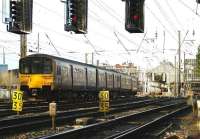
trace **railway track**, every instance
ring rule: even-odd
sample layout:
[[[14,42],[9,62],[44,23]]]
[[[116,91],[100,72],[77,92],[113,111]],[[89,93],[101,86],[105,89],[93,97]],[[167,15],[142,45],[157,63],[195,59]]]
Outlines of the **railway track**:
[[[78,138],[85,139],[123,139],[136,138],[140,138],[145,136],[145,138],[149,138],[146,134],[149,129],[172,117],[173,116],[190,108],[190,106],[187,106],[185,102],[179,102],[171,104],[170,104],[147,110],[141,111],[140,112],[118,117],[117,118],[89,125],[87,125],[81,128],[69,130],[64,132],[48,136],[41,137],[41,139],[54,139],[61,138],[80,139]]]
[[[48,105],[48,102],[44,101],[24,101],[23,103],[24,107],[39,106],[37,105],[42,106]],[[12,105],[12,103],[10,102],[3,102],[5,103],[0,103],[0,109],[11,109]]]
[[[32,113],[38,113],[47,112],[49,108],[49,103],[44,101],[35,102],[25,102],[24,107],[22,112],[20,112],[20,115]],[[91,107],[98,106],[98,102],[93,102],[81,103],[77,103],[77,105],[73,104],[75,103],[70,103],[62,101],[58,103],[57,106],[58,111],[62,111],[72,109],[79,108],[81,105],[81,108]],[[0,119],[5,117],[8,116],[15,116],[16,114],[16,112],[12,111],[11,105],[12,105],[11,103],[7,103],[3,105],[0,105]],[[116,101],[111,101],[111,105],[112,104],[122,103],[126,101],[129,102],[134,101],[143,100],[147,99],[150,100],[150,98],[138,98],[134,97],[132,98],[124,99],[114,100]]]
[[[42,124],[42,128],[49,127],[51,126],[51,120],[48,115],[48,113],[46,113],[38,116],[34,116],[17,118],[9,119],[0,121],[0,135],[5,135],[10,133],[14,134],[14,133],[30,131],[38,128],[42,130],[41,127]],[[94,107],[90,108],[87,108],[75,110],[67,111],[63,112],[59,112],[57,115],[56,122],[57,125],[63,125],[63,121],[66,123],[73,123],[76,118],[85,117],[102,117],[103,115],[102,113],[98,112],[99,107]],[[111,106],[111,109],[109,114],[122,113],[120,112],[131,110],[129,109],[134,109],[144,107],[148,105],[153,105],[157,107],[160,105],[164,105],[163,102],[168,101],[168,103],[174,101],[174,99],[170,101],[167,99],[160,100],[156,99],[158,100],[148,100],[135,102],[122,104],[114,105]],[[175,100],[177,101],[183,101],[181,100]]]

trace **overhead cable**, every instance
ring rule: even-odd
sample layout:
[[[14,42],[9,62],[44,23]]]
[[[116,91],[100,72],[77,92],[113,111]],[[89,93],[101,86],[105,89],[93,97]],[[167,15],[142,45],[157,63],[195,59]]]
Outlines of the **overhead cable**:
[[[58,55],[61,56],[59,52],[56,47],[55,47],[53,43],[49,37],[47,33],[45,33],[45,35],[49,41],[51,46],[53,46],[53,47]]]
[[[116,32],[114,30],[114,34],[118,40],[118,41],[122,46],[124,48],[128,55],[131,55],[129,51],[124,44],[119,38]]]

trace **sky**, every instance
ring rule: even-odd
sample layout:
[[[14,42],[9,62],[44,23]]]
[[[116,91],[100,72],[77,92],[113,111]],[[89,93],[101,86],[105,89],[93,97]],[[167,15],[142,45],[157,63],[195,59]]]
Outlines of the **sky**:
[[[34,0],[33,11],[33,28],[32,33],[28,35],[28,50],[35,51],[26,53],[29,55],[37,52],[38,32],[39,34],[39,45],[40,47],[39,52],[53,55],[83,62],[85,62],[85,53],[88,53],[89,62],[91,63],[92,53],[94,53],[94,61],[98,60],[102,63],[105,63],[113,65],[118,63],[131,62],[143,69],[149,69],[154,67],[164,60],[170,61],[174,64],[174,57],[177,56],[178,42],[178,30],[181,34],[181,56],[183,60],[183,53],[185,52],[187,58],[195,58],[196,53],[200,42],[200,30],[199,26],[200,22],[200,10],[197,6],[196,0],[146,0],[144,5],[145,17],[145,28],[144,33],[135,34],[128,33],[125,29],[125,3],[120,0],[88,0],[88,32],[86,35],[69,32],[64,31],[64,3],[61,3],[60,0]],[[4,62],[2,52],[4,47],[6,55],[6,63],[10,69],[18,68],[19,54],[20,52],[19,35],[7,32],[6,25],[0,22],[0,63]],[[0,1],[0,12],[2,12],[2,4]],[[2,16],[0,13],[0,19],[2,22]],[[52,44],[56,47],[56,51],[52,45]],[[128,53],[125,49],[129,49]],[[98,50],[98,54],[94,52]]]

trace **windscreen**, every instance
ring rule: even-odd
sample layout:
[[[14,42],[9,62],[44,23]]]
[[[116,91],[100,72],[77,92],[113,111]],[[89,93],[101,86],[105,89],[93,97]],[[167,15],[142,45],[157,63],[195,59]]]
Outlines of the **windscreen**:
[[[20,73],[25,74],[47,74],[52,73],[52,60],[48,58],[38,57],[27,57],[29,58],[21,59],[20,62]]]

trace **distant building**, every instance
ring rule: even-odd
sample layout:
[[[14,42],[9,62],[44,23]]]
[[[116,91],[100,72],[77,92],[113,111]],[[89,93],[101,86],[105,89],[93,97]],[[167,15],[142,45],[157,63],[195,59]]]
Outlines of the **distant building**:
[[[125,63],[121,64],[117,64],[115,65],[115,69],[120,72],[126,73],[132,76],[137,76],[138,78],[138,74],[136,73],[138,73],[137,69],[137,65],[136,67],[133,63]]]
[[[186,86],[185,86],[187,90],[191,90],[196,92],[200,92],[200,75],[197,73],[196,68],[196,63],[197,65],[196,59],[185,59],[185,69],[184,71]]]
[[[185,59],[185,78],[186,82],[195,81],[196,81],[200,82],[200,77],[196,71],[196,59]]]
[[[117,64],[113,66],[111,65],[109,65],[105,63],[103,63],[100,67],[107,69],[113,70],[117,71],[121,73],[125,73],[131,76],[135,76],[138,77],[138,72],[137,68],[133,63],[129,63]]]
[[[4,88],[7,89],[12,88],[16,88],[19,84],[19,77],[18,73],[19,75],[18,69],[12,69],[14,70],[9,70],[4,72],[0,72],[0,88]]]
[[[8,65],[6,64],[0,64],[0,72],[4,72],[8,71]]]
[[[175,67],[171,62],[167,61],[162,61],[158,66],[148,71],[148,76],[147,76],[149,84],[156,84],[151,82],[156,82],[156,80],[155,79],[151,80],[153,79],[151,78],[156,78],[156,76],[162,78],[164,77],[161,75],[165,74],[165,81],[166,79],[165,83],[160,83],[157,88],[164,86],[165,86],[165,88],[167,87],[168,92],[175,93],[175,83],[179,82],[178,81],[178,68],[176,68],[176,74],[175,71]],[[181,70],[181,82],[183,82],[183,73]],[[153,73],[154,76],[152,77],[152,75]],[[174,80],[176,79],[176,81]],[[176,75],[176,78],[175,77]],[[151,89],[151,86],[150,87]]]
[[[149,72],[155,73],[158,74],[162,75],[160,74],[165,73],[166,73],[166,81],[167,83],[171,83],[174,82],[175,79],[175,67],[171,62],[167,61],[163,61],[159,63],[161,64],[156,67],[148,71]],[[183,73],[181,72],[181,80],[183,80],[183,75],[182,75]],[[178,73],[178,66],[176,69],[177,69],[177,73]],[[176,73],[177,78],[178,77],[177,75]]]

